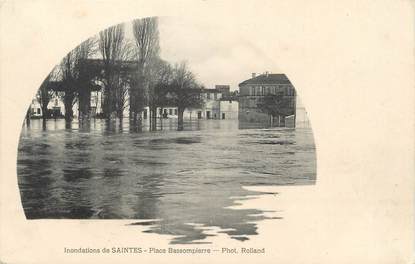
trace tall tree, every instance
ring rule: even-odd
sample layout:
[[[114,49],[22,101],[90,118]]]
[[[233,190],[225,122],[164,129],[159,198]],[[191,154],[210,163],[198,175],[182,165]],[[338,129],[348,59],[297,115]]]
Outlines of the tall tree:
[[[49,116],[48,108],[47,107],[55,92],[51,89],[51,85],[50,84],[52,81],[55,73],[55,69],[48,74],[48,75],[42,83],[37,93],[36,98],[40,105],[42,112],[43,125],[45,129],[46,121]]]
[[[104,92],[103,113],[106,118],[110,118],[112,116],[116,114],[116,107],[115,92],[119,83],[117,74],[117,67],[119,67],[120,60],[122,59],[125,48],[124,28],[123,23],[109,28],[99,33],[99,47],[103,60],[104,88]]]
[[[65,115],[65,120],[70,122],[73,118],[73,106],[76,100],[77,94],[75,81],[74,70],[74,64],[73,59],[74,55],[72,51],[66,55],[60,64],[62,77],[62,84],[64,92],[60,92],[59,95],[64,103]]]
[[[198,108],[203,105],[203,101],[200,95],[200,86],[197,82],[194,74],[189,70],[186,62],[180,62],[182,63],[174,65],[172,81],[167,90],[169,90],[169,96],[171,101],[178,109],[178,129],[179,131],[183,130],[184,126],[183,114],[186,108]]]
[[[29,128],[30,124],[31,110],[31,105],[30,105],[27,110],[26,112],[25,121],[26,119],[26,124]]]
[[[158,18],[154,17],[148,18],[138,19],[133,21],[133,32],[137,49],[136,56],[137,54],[137,74],[134,85],[131,87],[130,98],[130,112],[133,120],[141,119],[141,114],[145,105],[153,106],[150,110],[150,121],[156,116],[156,110],[153,103],[149,100],[154,97],[151,95],[154,94],[155,87],[154,83],[150,82],[147,73],[151,71],[148,67],[158,56],[160,48],[159,43]]]
[[[92,82],[93,76],[91,71],[87,66],[87,59],[88,59],[95,55],[98,49],[97,38],[90,38],[77,47],[75,51],[75,58],[76,56],[75,65],[75,76],[78,84],[77,84],[79,107],[79,116],[80,120],[89,119],[91,114],[91,88],[93,84]]]
[[[157,108],[161,107],[160,108],[160,112],[163,112],[163,107],[167,105],[166,96],[167,91],[162,88],[165,87],[172,81],[173,73],[173,69],[169,63],[159,58],[156,58],[151,61],[146,69],[146,75],[148,78],[147,84],[149,88],[148,96],[148,100],[147,100],[151,115],[151,119],[150,126],[151,130],[156,130],[157,119]],[[159,116],[162,118],[162,115]]]
[[[60,94],[64,103],[65,111],[65,119],[68,121],[72,120],[73,116],[73,106],[75,103],[77,98],[79,98],[79,118],[84,118],[89,116],[90,108],[91,78],[85,64],[86,59],[92,56],[96,51],[96,39],[92,38],[82,43],[66,55],[60,64],[61,81],[64,92]]]
[[[124,40],[123,44],[120,51],[118,60],[116,64],[113,88],[114,90],[114,101],[116,114],[119,119],[123,119],[123,114],[128,105],[128,95],[132,82],[131,83],[132,75],[132,69],[135,69],[134,63],[133,59],[135,58],[134,45],[130,41]]]

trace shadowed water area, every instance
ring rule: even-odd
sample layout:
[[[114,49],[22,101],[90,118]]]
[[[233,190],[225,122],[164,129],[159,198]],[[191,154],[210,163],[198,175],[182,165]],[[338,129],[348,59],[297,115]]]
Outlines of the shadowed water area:
[[[113,122],[94,120],[80,127],[75,121],[70,125],[65,125],[65,120],[47,121],[46,128],[42,128],[42,120],[32,120],[29,127],[23,126],[19,147],[17,166],[18,180],[24,211],[28,219],[133,219],[131,226],[143,225],[148,228],[146,232],[174,235],[170,243],[203,243],[205,238],[212,235],[212,227],[218,232],[227,234],[230,238],[244,241],[257,234],[257,222],[268,218],[264,210],[228,208],[243,200],[260,195],[279,195],[247,191],[241,186],[276,185],[303,185],[315,183],[316,166],[315,148],[311,129],[287,129],[283,128],[261,129],[238,129],[238,120],[197,120],[185,123],[185,131],[176,131],[177,123],[172,119],[163,121],[162,130],[137,132],[128,126],[128,120]],[[273,219],[283,219],[283,212],[279,212]]]

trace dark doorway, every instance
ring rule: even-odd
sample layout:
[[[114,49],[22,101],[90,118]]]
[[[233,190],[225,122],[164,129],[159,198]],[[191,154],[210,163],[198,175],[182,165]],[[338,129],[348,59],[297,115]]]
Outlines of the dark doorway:
[[[222,119],[225,119],[225,113],[222,113]]]
[[[206,111],[206,118],[209,119],[211,118],[210,113],[210,111]]]
[[[198,119],[202,119],[202,112],[200,111],[198,111],[197,115]]]

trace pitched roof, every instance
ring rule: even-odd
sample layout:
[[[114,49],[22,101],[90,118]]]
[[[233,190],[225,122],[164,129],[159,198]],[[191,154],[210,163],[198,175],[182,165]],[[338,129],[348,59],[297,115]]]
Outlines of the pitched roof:
[[[246,80],[239,84],[239,86],[249,84],[291,84],[291,83],[285,74],[262,74],[260,75],[250,79]]]

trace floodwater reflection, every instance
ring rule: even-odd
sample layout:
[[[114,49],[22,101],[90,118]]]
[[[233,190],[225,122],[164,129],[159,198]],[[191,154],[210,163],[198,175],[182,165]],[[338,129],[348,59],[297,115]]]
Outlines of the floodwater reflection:
[[[23,127],[19,147],[18,162],[18,180],[24,211],[28,219],[62,218],[87,219],[135,219],[131,225],[146,225],[148,232],[175,235],[171,243],[204,243],[204,239],[213,235],[209,228],[220,228],[217,232],[227,234],[230,238],[242,241],[257,233],[257,222],[267,218],[264,211],[256,209],[230,209],[237,202],[258,195],[271,195],[244,190],[241,186],[268,185],[297,185],[314,184],[316,179],[315,148],[311,129],[238,129],[238,122],[230,120],[197,120],[185,123],[185,131],[176,131],[177,123],[171,120],[163,120],[162,130],[148,132],[144,126],[141,133],[129,126],[129,122],[95,120],[79,125],[76,121],[69,126],[62,120],[47,121],[45,130],[41,120],[32,120],[29,127]],[[271,218],[282,219],[283,214]]]

